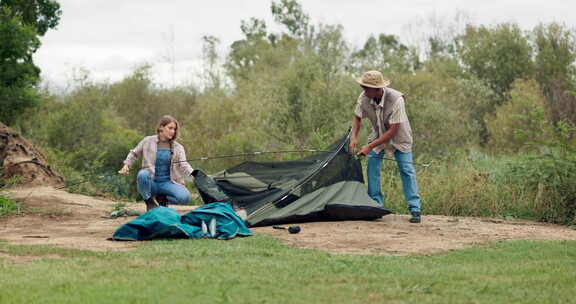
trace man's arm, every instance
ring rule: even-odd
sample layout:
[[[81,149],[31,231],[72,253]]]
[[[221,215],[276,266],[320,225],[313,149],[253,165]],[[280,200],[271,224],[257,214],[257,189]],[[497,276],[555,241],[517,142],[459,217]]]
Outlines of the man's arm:
[[[358,154],[366,155],[373,149],[381,144],[389,142],[396,134],[399,128],[401,123],[408,121],[405,109],[404,102],[404,98],[400,97],[395,104],[390,117],[388,130],[378,138],[372,142],[367,145],[363,146]]]
[[[380,145],[389,141],[395,136],[397,132],[400,125],[401,124],[390,124],[390,126],[387,131],[375,140],[368,144],[362,147],[358,154],[367,155],[371,150]]]
[[[361,127],[361,118],[356,115],[353,115],[352,125],[351,136],[349,147],[349,151],[350,153],[354,153],[356,149],[358,142],[357,137],[359,133],[359,131]]]

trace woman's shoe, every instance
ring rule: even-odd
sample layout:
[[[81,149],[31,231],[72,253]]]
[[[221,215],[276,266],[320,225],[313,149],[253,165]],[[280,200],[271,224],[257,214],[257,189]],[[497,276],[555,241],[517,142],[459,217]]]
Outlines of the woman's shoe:
[[[146,211],[149,211],[159,206],[154,197],[152,195],[151,197],[145,200],[146,206]]]
[[[168,207],[168,200],[166,195],[162,194],[158,195],[156,195],[156,200],[159,205],[159,206]]]

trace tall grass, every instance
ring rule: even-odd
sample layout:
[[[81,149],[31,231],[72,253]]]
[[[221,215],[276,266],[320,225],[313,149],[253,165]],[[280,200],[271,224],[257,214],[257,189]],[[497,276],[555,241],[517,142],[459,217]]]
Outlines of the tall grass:
[[[416,167],[418,180],[424,213],[458,216],[487,216],[524,218],[571,225],[575,224],[574,197],[576,162],[565,159],[551,159],[533,156],[491,156],[478,152],[463,156],[458,156],[443,161],[435,162],[428,168]],[[401,181],[395,162],[389,160],[383,167],[382,189],[386,197],[385,206],[401,213],[408,210],[402,191]]]
[[[501,217],[508,216],[537,219],[537,210],[535,209],[537,193],[528,189],[523,185],[514,184],[497,179],[502,164],[506,162],[506,158],[491,157],[481,160],[473,161],[469,159],[455,158],[437,162],[433,162],[431,166],[426,168],[417,167],[417,179],[421,195],[423,212],[427,214],[438,214],[456,216],[492,216]],[[398,170],[394,162],[388,162],[383,170],[382,189],[386,196],[385,206],[400,212],[405,212],[407,207],[402,190],[402,186]]]

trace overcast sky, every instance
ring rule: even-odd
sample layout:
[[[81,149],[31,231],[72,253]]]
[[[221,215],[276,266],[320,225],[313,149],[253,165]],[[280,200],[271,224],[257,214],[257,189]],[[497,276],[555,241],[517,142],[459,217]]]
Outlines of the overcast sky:
[[[153,76],[158,83],[163,85],[186,84],[195,81],[199,71],[202,46],[202,36],[211,35],[221,39],[221,55],[225,53],[232,42],[242,38],[240,27],[241,21],[253,17],[265,20],[270,30],[276,31],[270,10],[272,0],[163,0],[59,0],[63,14],[58,28],[50,31],[41,39],[42,45],[35,56],[35,62],[41,68],[44,81],[54,87],[66,88],[80,68],[90,71],[91,78],[100,81],[117,81],[130,74],[134,67],[146,63],[154,65]],[[396,34],[405,42],[416,42],[419,36],[430,29],[431,19],[446,26],[455,22],[458,15],[475,24],[490,24],[506,22],[517,22],[522,28],[528,30],[540,23],[559,22],[571,27],[576,27],[576,0],[491,0],[478,1],[452,0],[408,0],[398,1],[376,0],[300,0],[304,10],[309,15],[312,24],[342,24],[346,40],[359,47],[370,34]]]

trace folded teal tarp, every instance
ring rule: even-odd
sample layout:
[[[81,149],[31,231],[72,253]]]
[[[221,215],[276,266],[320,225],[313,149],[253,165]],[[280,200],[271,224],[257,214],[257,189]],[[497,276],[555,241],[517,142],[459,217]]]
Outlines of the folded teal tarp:
[[[246,224],[234,211],[230,204],[217,202],[205,205],[198,208],[181,216],[173,209],[165,207],[159,207],[151,210],[118,228],[113,235],[113,240],[145,240],[175,238],[206,238],[230,239],[239,236],[248,236],[252,234]],[[210,223],[214,224],[210,230]]]

